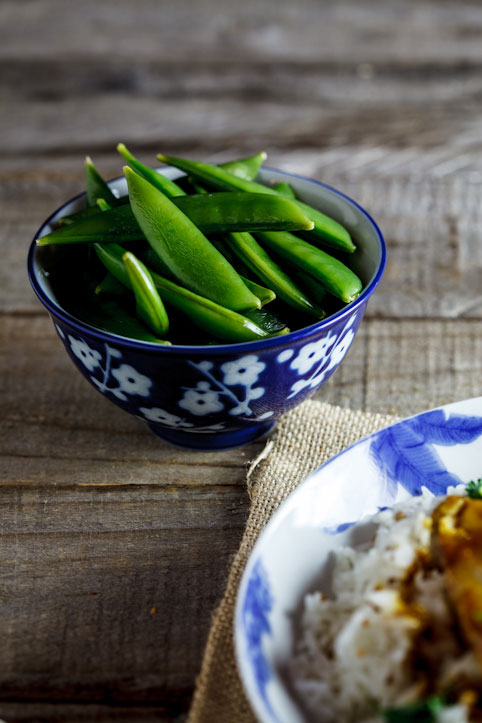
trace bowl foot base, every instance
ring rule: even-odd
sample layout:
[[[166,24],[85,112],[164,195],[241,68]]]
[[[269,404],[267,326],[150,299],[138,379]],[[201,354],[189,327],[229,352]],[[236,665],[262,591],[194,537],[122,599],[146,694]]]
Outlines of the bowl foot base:
[[[173,430],[154,424],[147,424],[154,434],[169,443],[179,447],[201,451],[213,451],[234,448],[244,446],[261,438],[265,435],[273,428],[275,421],[270,422],[250,425],[235,431],[202,433],[186,432],[177,429]]]

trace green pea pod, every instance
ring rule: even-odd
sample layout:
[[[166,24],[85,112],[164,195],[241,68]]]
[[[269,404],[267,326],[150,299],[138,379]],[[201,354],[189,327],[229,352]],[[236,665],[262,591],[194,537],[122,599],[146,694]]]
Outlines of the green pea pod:
[[[258,309],[246,313],[247,317],[261,328],[271,335],[282,335],[289,333],[290,329],[273,313],[265,309]]]
[[[220,190],[237,190],[247,192],[279,195],[273,188],[237,177],[220,167],[170,156],[160,154],[156,157],[160,160],[174,166],[192,176]],[[300,201],[293,201],[298,204],[313,223],[313,235],[325,243],[344,251],[353,252],[356,248],[347,230],[340,224],[330,217]]]
[[[321,305],[328,295],[327,289],[318,281],[312,276],[304,271],[299,270],[295,275],[295,278],[301,288],[306,289],[309,296],[316,303]]]
[[[292,264],[296,268],[301,269],[313,276],[324,285],[329,292],[346,303],[353,301],[360,293],[362,289],[362,284],[359,278],[346,266],[341,262],[318,248],[292,234],[283,232],[272,233],[268,232],[261,232],[257,237],[266,245]]]
[[[252,156],[235,160],[219,164],[221,168],[240,178],[247,180],[254,180],[259,172],[259,169],[267,158],[267,154],[263,151]]]
[[[292,200],[296,200],[296,196],[292,188],[287,182],[282,182],[277,184],[273,185],[273,189],[280,195],[284,197]]]
[[[261,285],[241,275],[241,277],[250,290],[260,299],[262,307],[276,299],[276,293],[271,289]]]
[[[96,204],[99,210],[102,211],[107,211],[111,210],[112,207],[102,198],[97,198],[96,200]]]
[[[178,280],[189,289],[235,311],[260,308],[260,301],[246,286],[235,270],[182,211],[169,199],[127,166],[125,172],[128,184],[130,201],[133,212],[148,242]]]
[[[95,291],[95,295],[105,295],[120,296],[124,295],[125,291],[125,287],[118,281],[114,275],[108,272],[102,281],[96,286]]]
[[[312,229],[312,223],[293,201],[277,196],[269,196],[265,194],[251,194],[240,192],[217,193],[201,194],[186,196],[182,199],[173,199],[175,205],[206,233],[213,233],[226,230],[235,231],[249,230],[254,232],[262,226],[261,230],[278,230],[281,226],[285,230],[308,230]]]
[[[233,343],[253,341],[261,338],[265,338],[270,335],[245,316],[230,310],[186,289],[155,273],[150,272],[154,282],[167,303],[191,319],[197,326],[220,340]],[[106,267],[121,283],[130,288],[130,280],[122,258],[124,251],[122,246],[115,244],[93,244],[99,258]]]
[[[125,252],[124,248],[117,244],[113,243],[111,244],[94,244],[93,246],[99,259],[110,273],[122,284],[131,290],[131,283],[127,269],[123,261],[122,257]]]
[[[136,251],[138,255],[149,269],[150,269],[161,275],[173,280],[175,280],[170,270],[151,246],[146,243],[143,243],[141,248]]]
[[[138,161],[130,152],[123,143],[119,143],[116,148],[120,154],[129,165],[133,169],[146,180],[163,193],[169,198],[172,198],[186,195],[179,185],[170,179]]]
[[[278,297],[291,306],[321,319],[325,316],[325,312],[309,300],[301,289],[282,270],[269,256],[250,233],[230,233],[225,236],[228,245],[262,282],[274,290]]]
[[[99,198],[105,200],[109,205],[109,207],[115,207],[128,202],[128,196],[117,198],[111,191],[108,185],[100,175],[89,157],[85,159],[85,166],[87,207],[79,212],[62,217],[58,222],[60,226],[71,224],[89,217],[98,213],[97,202]]]
[[[124,243],[141,239],[143,235],[128,203],[127,204],[101,212],[97,206],[95,214],[85,217],[80,220],[58,228],[51,233],[36,241],[39,246],[54,244],[89,243],[94,242],[104,243],[117,242]]]
[[[138,161],[129,151],[124,144],[120,143],[117,147],[118,151],[132,168],[171,198],[185,195],[183,189],[173,181]],[[252,181],[256,176],[260,167],[266,158],[266,153],[261,152],[252,156],[220,164],[220,167],[241,178]],[[89,207],[77,213],[62,217],[59,221],[59,225],[66,225],[90,216],[96,213],[95,207]],[[121,205],[128,202],[128,196],[117,198],[112,195],[111,206]],[[98,173],[93,169],[99,184],[98,188],[103,188],[103,192],[108,196],[106,189],[110,190]],[[191,182],[197,193],[208,193],[208,191],[194,182]],[[294,198],[294,195],[282,194],[289,198]],[[92,196],[95,196],[95,187],[93,187]],[[279,184],[283,186],[289,184]],[[92,168],[92,163],[89,159]]]
[[[58,221],[58,225],[61,226],[69,225],[80,221],[98,214],[98,210],[99,210],[97,206],[90,206],[76,213],[61,217]]]
[[[337,250],[352,253],[356,251],[356,247],[351,238],[347,230],[335,220],[301,201],[296,200],[297,205],[308,215],[314,224],[313,234],[314,238],[310,237],[310,241],[316,241],[317,238],[325,245]]]
[[[192,179],[190,177],[189,181],[193,189],[196,194],[205,195],[209,193],[204,187],[197,183]]]
[[[92,217],[98,215],[99,211],[97,203],[96,206],[88,207],[76,213],[61,217],[57,223],[61,226],[70,225]],[[121,205],[128,205],[128,195],[115,200],[117,202],[109,204],[110,208],[114,208]]]
[[[179,286],[152,272],[153,280],[165,299],[166,303],[170,303],[174,308],[188,316],[197,326],[220,340],[232,343],[254,341],[271,335],[253,321],[246,316],[226,308],[220,305]]]
[[[213,234],[209,237],[211,242],[217,249],[229,262],[238,272],[241,276],[245,276],[250,271],[247,267],[239,261],[239,260],[227,245],[221,234]]]
[[[246,285],[260,300],[262,307],[276,299],[276,293],[271,289],[261,285],[247,278],[246,274],[250,273],[249,267],[238,257],[233,253],[224,240],[218,234],[210,238],[211,241],[220,252],[238,272]]]
[[[293,202],[280,197],[255,194],[229,192],[176,197],[170,201],[203,233],[207,234],[225,231],[250,230],[301,230],[309,228],[311,223]],[[143,234],[129,204],[123,205],[106,211],[98,212],[78,222],[62,226],[37,241],[38,245],[101,242],[106,243],[125,243],[143,238]]]
[[[169,320],[164,305],[150,273],[146,267],[135,255],[130,252],[125,252],[122,258],[128,272],[131,285],[135,295],[136,301],[136,311],[140,318],[157,334],[162,336],[167,333],[169,326]]]
[[[86,157],[85,162],[85,171],[86,187],[87,205],[90,207],[95,207],[96,205],[97,198],[103,198],[111,205],[115,205],[117,200],[107,184],[102,178],[95,167],[90,157]]]
[[[115,299],[106,297],[96,297],[95,304],[88,304],[83,303],[82,307],[78,310],[77,315],[91,325],[108,332],[129,338],[147,342],[165,345],[170,345],[171,342],[159,338],[146,328],[144,324],[131,314],[126,306]]]

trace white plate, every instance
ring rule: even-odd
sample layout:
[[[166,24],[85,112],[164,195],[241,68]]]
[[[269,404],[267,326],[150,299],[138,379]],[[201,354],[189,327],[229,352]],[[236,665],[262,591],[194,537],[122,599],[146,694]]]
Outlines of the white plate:
[[[308,477],[288,498],[269,522],[251,553],[238,593],[235,617],[235,638],[237,662],[246,692],[258,719],[264,723],[305,723],[307,719],[290,688],[286,672],[286,664],[292,654],[294,625],[304,594],[317,588],[328,553],[343,542],[352,523],[406,498],[421,493],[423,489],[435,495],[444,495],[452,487],[482,477],[482,396],[425,412],[390,426],[360,441],[337,455]]]

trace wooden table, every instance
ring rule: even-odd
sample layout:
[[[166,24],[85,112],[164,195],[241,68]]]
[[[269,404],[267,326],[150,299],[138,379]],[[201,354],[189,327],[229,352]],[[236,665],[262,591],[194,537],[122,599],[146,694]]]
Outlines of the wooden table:
[[[157,440],[141,422],[121,413],[77,374],[57,339],[50,320],[28,286],[25,269],[27,246],[40,222],[61,202],[82,190],[82,158],[88,152],[108,178],[120,172],[115,142],[123,140],[149,164],[159,149],[217,161],[265,148],[271,165],[319,178],[347,192],[370,210],[385,233],[389,250],[389,265],[348,358],[316,397],[348,407],[403,414],[480,394],[482,346],[482,210],[482,6],[476,3],[397,0],[277,3],[265,1],[111,0],[77,3],[54,0],[3,0],[0,5],[1,280],[0,517],[0,716],[9,721],[179,721],[187,710],[213,609],[222,591],[230,558],[238,544],[249,507],[244,481],[246,466],[262,448],[261,442],[235,451],[196,454],[175,449]]]

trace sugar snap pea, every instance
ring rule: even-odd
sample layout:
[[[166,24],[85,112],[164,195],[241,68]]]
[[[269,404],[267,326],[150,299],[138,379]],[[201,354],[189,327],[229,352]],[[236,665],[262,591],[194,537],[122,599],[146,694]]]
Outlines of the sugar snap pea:
[[[217,192],[219,193],[199,194],[187,196],[182,199],[173,199],[174,204],[207,234],[225,230],[238,231],[247,230],[251,231],[262,230],[272,230],[283,227],[283,230],[311,230],[312,224],[306,214],[300,210],[298,205],[291,200],[280,197],[238,192]]]
[[[137,254],[148,268],[165,277],[174,281],[175,279],[169,268],[149,244],[145,243],[140,243],[136,249]]]
[[[59,226],[64,226],[77,223],[97,215],[99,211],[98,205],[94,206],[89,206],[74,214],[71,214],[61,217],[58,221]],[[124,204],[124,198],[120,199],[117,199],[118,203],[115,204],[109,204],[111,208]],[[119,203],[120,200],[123,200],[123,204]]]
[[[280,232],[261,232],[256,236],[271,249],[288,261],[296,268],[300,268],[313,276],[323,284],[329,292],[346,303],[350,303],[360,294],[362,287],[360,279],[346,266],[342,262],[326,253],[320,249],[290,233]]]
[[[282,269],[274,262],[251,234],[247,233],[231,233],[225,235],[226,241],[230,247],[250,269],[253,273],[261,279],[268,287],[272,288],[279,297],[288,304],[301,311],[313,315],[319,319],[324,318],[325,314],[323,310],[313,303]]]
[[[163,304],[172,310],[171,342],[199,344],[252,341],[289,332],[287,324],[295,328],[307,323],[305,313],[320,319],[326,315],[321,306],[332,314],[357,297],[362,288],[359,278],[336,258],[317,247],[327,245],[346,252],[356,249],[347,231],[335,221],[297,199],[292,187],[284,181],[265,185],[254,182],[266,154],[262,153],[215,166],[167,156],[158,158],[186,173],[174,181],[141,163],[122,143],[117,148],[130,167],[124,168],[129,194],[118,199],[90,160],[86,159],[87,208],[60,220],[60,228],[37,241],[38,245],[91,243],[90,248],[57,252],[51,276],[60,298],[64,297],[78,316],[102,329],[160,344],[170,322]],[[70,287],[64,273],[70,261],[78,271]],[[90,251],[94,251],[108,272],[103,279]],[[260,307],[275,300],[269,310]],[[191,321],[183,323],[181,314]],[[116,322],[115,313],[123,316]]]
[[[159,178],[161,174],[138,161],[123,144],[118,144],[117,149],[130,166],[171,198],[182,196],[186,193],[177,183],[163,176]],[[220,167],[239,177],[248,180],[253,180],[256,176],[260,167],[266,158],[266,153],[261,152],[253,156],[239,159],[221,164]],[[109,196],[110,190],[108,186],[93,166],[92,162],[89,158],[91,172],[89,176],[89,183],[91,187],[91,197],[93,198],[100,192],[109,200],[111,207],[128,203],[128,196],[117,198],[113,195]],[[74,214],[70,214],[59,219],[59,225],[65,225],[79,221],[96,213],[95,207],[88,205],[88,207]],[[209,193],[205,189],[193,182],[192,183],[196,193]],[[286,193],[286,197],[294,198],[294,195],[289,197]]]
[[[122,142],[117,145],[117,150],[127,163],[143,177],[164,193],[170,198],[185,195],[185,192],[178,184],[138,161],[135,157],[126,147]],[[265,152],[261,152],[255,155],[220,164],[220,167],[228,171],[234,175],[247,180],[253,180],[256,176],[262,164],[266,159],[267,156]]]
[[[96,204],[99,210],[102,211],[107,211],[111,210],[112,206],[108,204],[106,200],[102,198],[97,198],[96,200]]]
[[[276,293],[271,289],[257,283],[248,278],[251,273],[250,269],[241,259],[240,255],[234,254],[223,237],[220,234],[209,237],[211,241],[221,253],[238,272],[245,283],[260,300],[262,306],[276,299]]]
[[[247,192],[272,194],[277,195],[277,191],[271,187],[252,181],[248,181],[234,176],[220,167],[170,156],[160,154],[156,157],[161,161],[174,166],[192,176],[201,180],[209,185],[222,190],[238,190]],[[347,230],[338,222],[314,208],[300,201],[296,200],[295,202],[302,208],[314,224],[312,232],[315,237],[328,244],[344,251],[353,252],[356,248]]]
[[[277,184],[273,185],[273,189],[279,194],[287,198],[294,200],[297,198],[292,188],[287,182],[282,182]]]
[[[171,199],[173,204],[184,213],[201,232],[208,234],[228,230],[304,230],[311,224],[303,212],[291,201],[281,197],[233,192],[221,193],[203,194],[178,197]],[[129,204],[90,215],[77,222],[62,226],[37,241],[38,245],[101,242],[108,243],[112,242],[125,243],[143,238],[143,234]]]
[[[111,205],[115,205],[117,200],[107,184],[103,179],[95,167],[90,157],[86,157],[85,162],[85,171],[86,189],[87,205],[90,207],[95,207],[96,205],[97,198],[103,198]]]
[[[276,299],[276,293],[271,289],[261,285],[241,275],[241,277],[250,290],[260,299],[262,307]]]
[[[136,311],[139,317],[157,334],[161,336],[167,333],[169,326],[169,321],[168,316],[161,298],[149,271],[143,263],[131,252],[125,252],[122,258],[127,270],[130,280],[130,284],[136,299]]]
[[[169,198],[173,198],[186,195],[182,188],[176,183],[170,179],[138,161],[126,147],[123,143],[119,143],[116,148],[120,154],[132,169],[133,169],[146,180],[148,181]]]
[[[139,320],[135,316],[131,314],[128,306],[115,298],[104,296],[97,296],[94,303],[84,302],[81,307],[75,313],[87,323],[98,328],[108,332],[129,338],[158,344],[171,345],[170,341],[161,339],[156,336]]]
[[[124,295],[125,291],[125,287],[117,280],[115,276],[109,272],[107,272],[106,276],[99,282],[95,288],[95,294],[98,295],[104,295],[104,294],[116,296],[120,296]]]
[[[260,301],[246,286],[235,270],[185,214],[180,211],[174,203],[127,166],[125,172],[128,184],[130,201],[133,212],[148,242],[180,282],[192,291],[236,311],[260,308]]]
[[[271,335],[282,335],[289,333],[290,329],[273,313],[263,308],[247,312],[246,311],[246,316],[252,321]]]
[[[201,194],[205,195],[209,193],[206,189],[191,178],[190,177],[189,181],[193,190],[195,194]]]
[[[220,167],[238,177],[247,180],[255,180],[260,168],[268,156],[265,152],[260,152],[252,156],[231,161],[219,164]]]
[[[299,286],[307,292],[310,298],[318,304],[322,304],[328,295],[328,291],[323,285],[312,276],[304,271],[300,270],[295,274],[295,278]]]
[[[234,343],[251,341],[267,337],[271,335],[245,316],[224,307],[184,288],[173,282],[151,271],[151,275],[156,286],[167,303],[193,320],[197,326],[220,340]],[[105,267],[122,283],[130,289],[130,280],[122,258],[125,251],[122,246],[115,244],[95,244],[94,248]]]

